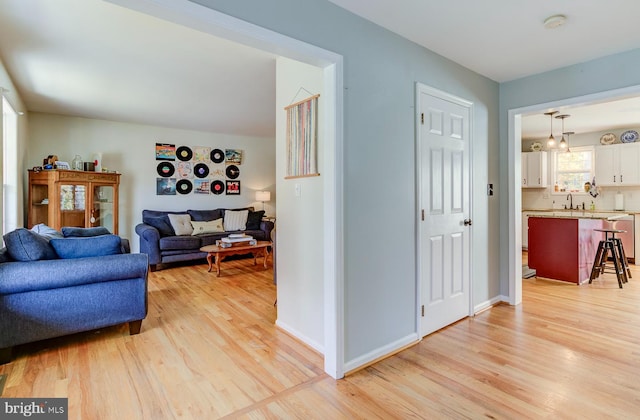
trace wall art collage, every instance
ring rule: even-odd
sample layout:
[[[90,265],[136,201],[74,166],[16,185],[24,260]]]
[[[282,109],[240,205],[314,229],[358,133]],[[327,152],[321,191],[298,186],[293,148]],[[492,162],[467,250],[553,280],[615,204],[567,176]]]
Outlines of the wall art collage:
[[[243,154],[241,150],[233,149],[223,149],[200,146],[195,147],[177,146],[175,144],[155,143],[155,156],[157,164],[156,195],[215,194],[240,195],[241,189],[239,177]]]

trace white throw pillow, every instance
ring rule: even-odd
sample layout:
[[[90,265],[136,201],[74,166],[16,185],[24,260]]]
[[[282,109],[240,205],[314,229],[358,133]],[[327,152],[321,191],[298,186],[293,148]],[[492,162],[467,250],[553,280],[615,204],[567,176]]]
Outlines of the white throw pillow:
[[[226,210],[224,214],[224,231],[239,231],[246,230],[246,224],[248,216],[248,210],[244,210],[236,211]]]
[[[189,214],[168,214],[169,220],[173,228],[176,235],[191,235],[193,231],[193,228],[191,224],[191,218]]]
[[[192,235],[196,235],[200,234],[211,233],[224,232],[223,222],[222,218],[210,221],[190,221],[193,228],[193,231]]]

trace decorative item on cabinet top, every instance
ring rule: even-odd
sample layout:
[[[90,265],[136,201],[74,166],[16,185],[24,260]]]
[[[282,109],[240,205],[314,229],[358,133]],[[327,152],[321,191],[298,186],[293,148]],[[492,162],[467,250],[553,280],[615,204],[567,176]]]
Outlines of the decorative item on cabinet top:
[[[637,141],[639,136],[637,131],[633,130],[627,130],[620,135],[620,141],[623,143],[630,143],[635,142]]]
[[[531,151],[535,152],[540,151],[542,151],[543,147],[541,143],[539,142],[534,142],[530,147]]]
[[[603,145],[608,145],[612,144],[616,141],[616,137],[614,133],[607,133],[603,135],[602,135],[600,139],[600,143]]]

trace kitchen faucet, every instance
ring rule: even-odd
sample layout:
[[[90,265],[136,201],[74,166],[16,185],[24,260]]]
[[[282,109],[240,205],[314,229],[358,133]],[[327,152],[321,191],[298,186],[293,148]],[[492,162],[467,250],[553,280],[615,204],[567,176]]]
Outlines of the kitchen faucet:
[[[573,210],[573,206],[572,199],[573,198],[571,193],[570,192],[567,196],[567,200],[570,200],[570,205],[569,209],[572,210]]]

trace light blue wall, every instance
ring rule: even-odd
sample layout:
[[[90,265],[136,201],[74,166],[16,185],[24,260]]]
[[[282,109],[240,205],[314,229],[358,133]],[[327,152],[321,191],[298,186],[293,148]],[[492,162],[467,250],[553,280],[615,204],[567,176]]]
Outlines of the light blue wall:
[[[487,182],[498,183],[498,84],[323,0],[243,0],[199,0],[195,2],[238,18],[337,53],[344,56],[344,155],[345,233],[345,362],[353,360],[415,332],[415,285],[416,271],[415,242],[416,216],[415,212],[414,117],[415,83],[420,82],[469,100],[473,102],[473,227],[474,303],[479,304],[499,295],[498,262],[498,197],[488,198],[485,193]]]
[[[552,102],[634,86],[640,85],[640,49],[622,53],[508,82],[502,83],[499,88],[500,94],[500,178],[501,182],[499,188],[500,196],[507,198],[501,201],[500,220],[509,220],[508,207],[509,200],[514,198],[508,196],[508,181],[509,177],[507,165],[508,159],[508,110]],[[508,290],[508,237],[510,228],[521,229],[505,223],[501,225],[500,240],[500,264],[501,293],[506,295]]]

